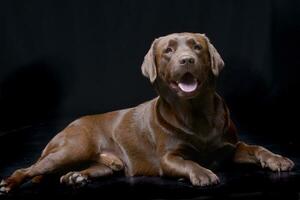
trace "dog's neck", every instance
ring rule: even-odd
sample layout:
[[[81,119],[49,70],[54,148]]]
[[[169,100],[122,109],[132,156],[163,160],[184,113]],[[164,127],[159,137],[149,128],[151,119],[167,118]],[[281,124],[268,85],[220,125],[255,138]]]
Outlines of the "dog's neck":
[[[171,98],[167,98],[160,96],[159,103],[159,111],[162,117],[167,121],[177,127],[182,128],[188,131],[197,132],[201,128],[203,131],[203,128],[211,128],[213,125],[214,116],[215,116],[217,108],[216,99],[216,95],[214,91],[204,92],[206,94],[192,99]],[[208,127],[204,127],[205,124]]]

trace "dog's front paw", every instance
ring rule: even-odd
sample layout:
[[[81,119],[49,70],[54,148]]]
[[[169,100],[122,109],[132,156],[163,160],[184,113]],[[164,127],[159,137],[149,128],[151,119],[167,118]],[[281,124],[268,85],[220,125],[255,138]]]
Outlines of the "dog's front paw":
[[[84,175],[79,172],[70,172],[60,178],[60,182],[64,184],[73,186],[78,187],[82,187],[86,185],[89,181],[88,177]]]
[[[279,155],[277,154],[273,154],[275,155],[266,156],[261,159],[260,158],[260,163],[263,168],[268,168],[272,170],[273,171],[279,171],[277,172],[284,171],[291,171],[294,166],[294,162],[287,158]]]
[[[189,177],[192,184],[192,185],[197,186],[208,186],[212,185],[217,184],[220,182],[218,176],[211,171],[211,170],[203,168],[199,169],[190,171]]]

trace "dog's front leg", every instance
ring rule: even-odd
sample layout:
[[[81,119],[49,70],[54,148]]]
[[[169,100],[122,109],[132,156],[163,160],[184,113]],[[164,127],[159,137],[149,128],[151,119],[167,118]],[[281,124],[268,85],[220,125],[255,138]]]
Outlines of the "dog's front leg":
[[[167,176],[177,177],[181,178],[183,177],[189,179],[192,184],[196,186],[206,186],[215,184],[219,183],[219,178],[210,170],[200,166],[199,164],[190,160],[185,160],[180,156],[174,153],[170,152],[168,152],[162,157],[161,161],[161,165],[163,170],[163,174]]]
[[[246,143],[243,142],[238,142],[236,148],[236,152],[234,157],[234,161],[238,163],[252,163],[260,165],[264,168],[268,168],[272,170],[273,171],[290,171],[294,166],[294,162],[289,159],[280,155],[272,153],[272,152],[261,146],[244,144]]]

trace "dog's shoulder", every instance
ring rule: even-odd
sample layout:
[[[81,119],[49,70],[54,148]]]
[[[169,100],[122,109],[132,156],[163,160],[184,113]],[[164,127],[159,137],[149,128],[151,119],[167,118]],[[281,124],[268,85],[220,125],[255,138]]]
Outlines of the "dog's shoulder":
[[[230,111],[225,101],[222,97],[217,94],[216,93],[218,99],[219,98],[222,103],[222,107],[224,112],[223,111],[222,119],[223,117],[225,124],[224,122],[223,133],[223,139],[228,142],[234,144],[236,144],[238,141],[237,129],[233,121],[230,116]]]

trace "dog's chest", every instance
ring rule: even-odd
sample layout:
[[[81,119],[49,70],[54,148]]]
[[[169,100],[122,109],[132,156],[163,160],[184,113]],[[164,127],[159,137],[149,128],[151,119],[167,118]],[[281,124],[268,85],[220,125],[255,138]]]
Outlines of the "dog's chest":
[[[214,146],[218,146],[222,145],[223,141],[223,134],[225,122],[224,115],[220,114],[213,116],[210,118],[200,118],[194,122],[193,127],[195,128],[188,134],[187,139],[198,149],[204,149],[209,148]]]
[[[184,158],[190,160],[200,163],[204,166],[212,166],[218,164],[222,161],[227,159],[228,157],[232,156],[233,149],[232,145],[225,140],[221,131],[216,128],[212,128],[209,133],[204,134],[198,133],[197,135],[193,135],[186,137],[180,141],[180,151]]]
[[[208,152],[221,146],[224,142],[222,138],[222,134],[223,135],[221,130],[215,127],[213,128],[207,128],[199,130],[199,131],[185,137],[184,141],[188,144],[189,144],[194,148],[199,151],[204,152]]]

